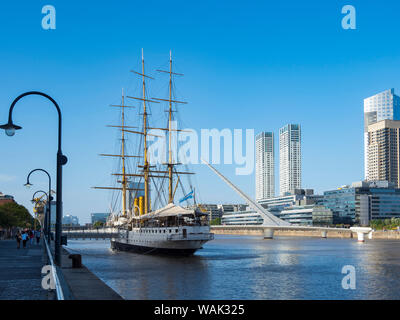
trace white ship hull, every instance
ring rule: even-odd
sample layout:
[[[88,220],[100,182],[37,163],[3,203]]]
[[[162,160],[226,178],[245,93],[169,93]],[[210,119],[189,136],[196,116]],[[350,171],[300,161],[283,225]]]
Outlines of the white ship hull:
[[[116,250],[136,252],[146,254],[160,254],[183,255],[188,255],[192,254],[203,246],[204,243],[214,238],[213,234],[209,232],[210,230],[209,226],[181,226],[177,227],[156,227],[134,228],[130,231],[126,230],[121,230],[118,238],[111,239],[111,247]]]

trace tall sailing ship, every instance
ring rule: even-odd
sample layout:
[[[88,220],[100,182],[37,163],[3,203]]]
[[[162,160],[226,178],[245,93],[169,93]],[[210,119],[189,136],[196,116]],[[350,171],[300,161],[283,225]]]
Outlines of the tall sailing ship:
[[[153,254],[159,253],[163,254],[186,255],[192,254],[208,241],[213,239],[214,235],[210,233],[209,220],[203,208],[195,204],[194,187],[187,195],[184,189],[181,176],[193,174],[185,171],[177,171],[176,167],[181,164],[173,160],[179,158],[173,154],[172,136],[181,130],[173,127],[173,115],[177,110],[172,107],[181,104],[186,104],[186,102],[175,100],[173,96],[173,77],[184,75],[173,71],[172,56],[170,52],[169,70],[156,70],[169,75],[168,98],[147,98],[146,79],[154,79],[145,73],[145,64],[142,49],[141,72],[131,71],[141,78],[141,97],[125,96],[123,91],[120,105],[111,105],[121,109],[121,125],[109,125],[120,130],[121,134],[121,140],[120,154],[101,154],[102,156],[119,158],[121,172],[112,175],[119,178],[117,187],[93,187],[97,189],[116,190],[123,193],[121,197],[122,202],[120,214],[110,214],[107,225],[119,228],[118,237],[111,239],[111,248],[117,250]],[[168,134],[168,161],[157,165],[151,164],[147,138],[155,135],[149,132],[152,128]],[[163,103],[168,105],[167,113],[168,119],[166,128],[155,128],[149,126],[149,104]],[[126,126],[125,109],[134,107],[125,104],[125,98],[131,99],[140,103],[139,122],[142,130],[135,131],[133,126]],[[134,134],[139,136],[139,155],[126,155],[126,134]],[[185,207],[175,204],[174,199],[179,185],[181,188],[184,196],[179,202],[187,202],[191,197],[194,203]],[[153,210],[152,197],[160,203],[164,189],[163,186],[168,182],[168,195],[165,199],[164,204],[157,209]],[[129,173],[127,169],[127,161],[132,158],[138,160],[134,169]],[[128,193],[131,201],[127,202]]]

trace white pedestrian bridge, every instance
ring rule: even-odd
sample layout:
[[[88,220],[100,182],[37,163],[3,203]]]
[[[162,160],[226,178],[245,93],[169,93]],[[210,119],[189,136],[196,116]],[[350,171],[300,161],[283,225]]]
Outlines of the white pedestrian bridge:
[[[310,226],[301,226],[293,225],[277,217],[258,203],[252,199],[242,191],[211,165],[209,163],[202,159],[203,163],[205,164],[237,193],[245,200],[249,207],[261,215],[264,221],[263,224],[257,227],[263,229],[264,239],[273,239],[274,231],[279,230],[286,230],[321,231],[321,236],[326,239],[328,231],[340,231],[342,232],[357,233],[357,237],[358,241],[363,242],[365,241],[365,235],[368,235],[369,239],[372,239],[372,228],[366,227],[353,227],[349,229],[345,228],[316,227]],[[248,226],[228,226],[231,228],[248,228]]]

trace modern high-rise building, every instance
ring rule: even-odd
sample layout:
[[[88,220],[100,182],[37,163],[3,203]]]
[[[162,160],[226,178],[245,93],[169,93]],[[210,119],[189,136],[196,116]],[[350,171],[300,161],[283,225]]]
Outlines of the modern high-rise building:
[[[289,124],[279,129],[279,160],[280,166],[279,170],[280,180],[280,195],[283,195],[291,190],[297,189],[301,189],[301,132],[300,125],[296,124]]]
[[[394,89],[390,89],[365,99],[364,100],[364,157],[365,179],[368,180],[373,180],[368,173],[368,158],[369,160],[368,151],[369,148],[368,143],[368,126],[377,122],[388,119],[389,120],[400,120],[400,97],[394,94]]]
[[[260,132],[256,137],[256,169],[255,173],[256,187],[256,200],[267,199],[274,197],[275,195],[274,153],[274,134],[271,132]]]
[[[383,120],[376,123],[369,125],[368,130],[368,180],[381,180],[392,182],[396,187],[400,187],[400,121],[392,120]]]

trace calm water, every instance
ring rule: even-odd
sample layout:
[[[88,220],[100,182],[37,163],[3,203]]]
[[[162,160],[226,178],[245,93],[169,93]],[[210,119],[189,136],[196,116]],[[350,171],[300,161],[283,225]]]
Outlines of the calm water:
[[[216,235],[216,239],[208,243],[192,257],[162,257],[121,252],[114,252],[109,249],[109,241],[100,240],[69,241],[68,248],[75,253],[81,253],[85,265],[108,285],[126,299],[400,299],[400,241],[380,240],[372,240],[365,243],[359,243],[353,239],[330,239],[283,237],[272,240],[264,240],[258,236],[222,236]],[[343,265],[353,265],[356,269],[356,290],[343,290],[341,283],[344,276],[341,272]]]

